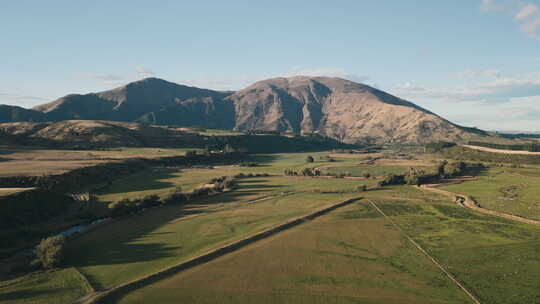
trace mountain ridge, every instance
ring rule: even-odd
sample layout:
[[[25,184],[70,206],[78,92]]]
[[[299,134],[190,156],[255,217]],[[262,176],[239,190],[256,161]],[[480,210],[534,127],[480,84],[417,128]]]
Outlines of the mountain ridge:
[[[246,131],[253,130],[269,130],[299,134],[308,133],[318,133],[349,143],[419,143],[438,140],[463,141],[471,137],[471,130],[453,123],[432,112],[413,103],[367,85],[340,78],[325,77],[295,76],[273,78],[259,81],[239,91],[218,91],[182,85],[157,78],[146,78],[107,91],[85,94],[70,94],[51,102],[28,109],[12,106],[0,106],[0,122],[86,120],[103,120],[161,125],[198,126]]]

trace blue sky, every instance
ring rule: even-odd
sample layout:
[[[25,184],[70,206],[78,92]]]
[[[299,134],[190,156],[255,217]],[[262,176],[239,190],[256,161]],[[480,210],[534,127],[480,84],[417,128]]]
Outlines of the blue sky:
[[[0,103],[11,104],[27,107],[53,100],[69,93],[84,93],[109,89],[145,77],[157,77],[179,83],[217,89],[239,89],[264,78],[305,74],[343,77],[368,84],[414,102],[458,123],[493,130],[513,130],[540,131],[540,0],[465,0],[443,1],[424,0],[406,1],[398,0],[274,1],[100,1],[54,1],[0,0]]]

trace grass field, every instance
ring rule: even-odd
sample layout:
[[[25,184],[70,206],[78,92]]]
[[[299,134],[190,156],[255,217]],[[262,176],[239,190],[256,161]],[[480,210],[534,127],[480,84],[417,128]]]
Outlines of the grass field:
[[[240,173],[266,173],[278,175],[282,175],[284,170],[288,169],[299,172],[306,167],[311,168],[330,163],[325,157],[327,153],[293,153],[287,154],[258,155],[253,156],[253,160],[261,165],[254,167],[226,166],[217,166],[212,169],[186,169],[164,168],[154,168],[146,170],[116,181],[109,187],[97,193],[100,200],[107,201],[116,201],[126,198],[132,199],[154,194],[160,196],[164,196],[170,193],[179,187],[186,193],[203,185],[213,178],[221,176],[230,176]],[[332,190],[334,186],[338,186],[338,190],[344,188],[341,186],[348,186],[353,187],[351,183],[342,183],[338,181],[318,182],[311,182],[310,178],[309,181],[315,186],[306,188],[307,190],[315,188],[319,185],[324,188]],[[288,181],[283,180],[277,183],[284,189],[292,188],[292,192],[298,187],[293,184],[288,186]],[[355,159],[343,159],[338,161],[345,164],[355,161]],[[307,155],[315,157],[315,161],[311,163],[306,162]]]
[[[84,281],[74,268],[67,268],[59,270],[54,270],[42,272],[37,272],[11,281],[0,282],[0,302],[5,304],[24,303],[70,303],[75,299],[79,298],[92,291],[91,289]]]
[[[491,168],[480,175],[478,181],[470,181],[459,184],[442,187],[442,189],[454,192],[463,193],[470,195],[484,208],[490,209],[501,212],[538,220],[540,219],[540,170],[533,168]]]
[[[151,302],[166,303],[468,303],[468,297],[425,257],[369,205],[360,201],[268,239],[249,246],[244,249],[133,292],[121,299],[118,303],[147,303]]]
[[[128,158],[136,158],[140,157],[149,158],[153,158],[180,155],[184,155],[187,149],[147,148],[120,148],[109,150],[58,150],[25,148],[14,148],[0,147],[0,176],[35,175],[60,174],[70,170],[82,167],[94,165],[100,163]]]
[[[308,212],[320,206],[359,194],[350,192],[325,194],[318,191],[352,191],[357,185],[366,184],[371,185],[374,181],[357,181],[331,180],[300,177],[277,177],[239,179],[238,190],[206,199],[201,202],[183,208],[174,206],[169,206],[152,211],[108,225],[106,229],[102,229],[83,236],[72,243],[69,256],[76,257],[70,264],[79,266],[81,271],[89,276],[100,287],[112,285],[159,269],[224,243]],[[187,214],[186,213],[202,213],[200,216],[170,224],[166,224]],[[108,248],[100,252],[91,251],[93,247]],[[284,193],[302,191],[302,192],[286,196],[280,196]],[[260,197],[268,199],[251,203]]]
[[[232,191],[190,202],[185,205],[169,205],[119,219],[68,242],[66,269],[36,273],[10,281],[0,282],[0,302],[13,303],[70,303],[91,290],[73,267],[87,277],[95,289],[104,289],[139,278],[299,216],[307,214],[320,207],[352,197],[364,196],[374,201],[412,237],[485,303],[540,303],[537,285],[540,272],[540,229],[507,220],[479,214],[455,205],[442,195],[406,186],[391,186],[360,193],[353,191],[360,185],[374,186],[376,179],[361,180],[283,176],[283,171],[326,166],[340,166],[328,170],[366,169],[357,165],[365,155],[334,155],[335,162],[329,162],[328,152],[255,155],[245,161],[258,163],[256,167],[218,166],[211,169],[152,168],[117,181],[98,195],[101,200],[112,201],[154,194],[164,196],[178,187],[188,192],[215,177],[240,173],[268,173],[272,176],[237,179],[238,187]],[[125,295],[121,303],[365,303],[470,303],[469,299],[432,263],[408,242],[403,234],[377,213],[364,199],[222,257]],[[470,194],[486,208],[530,217],[539,216],[540,203],[536,204],[540,183],[540,170],[533,166],[524,168],[492,168],[482,173],[479,180],[445,187],[446,190]],[[379,160],[372,170],[399,170],[411,167],[430,167],[432,163],[427,158],[419,161]],[[119,151],[117,157],[135,157],[141,154],[158,155],[183,151],[126,149]],[[0,157],[24,160],[23,156],[6,153]],[[64,161],[80,161],[74,154],[65,154]],[[53,159],[56,165],[63,164],[61,155]],[[312,155],[316,161],[310,163],[305,160]],[[48,161],[45,153],[38,161]],[[70,151],[84,154],[90,151]]]
[[[536,254],[540,251],[540,229],[534,226],[521,224],[507,220],[479,214],[457,206],[439,202],[419,203],[409,200],[386,200],[378,198],[374,199],[388,216],[392,216],[397,223],[478,297],[481,303],[502,303],[507,304],[516,303],[538,303],[540,299],[537,282],[540,271],[540,255]]]

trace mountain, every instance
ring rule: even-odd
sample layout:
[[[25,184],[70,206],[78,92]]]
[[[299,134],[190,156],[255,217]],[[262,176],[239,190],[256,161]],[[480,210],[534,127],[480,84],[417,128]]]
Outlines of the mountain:
[[[27,110],[19,108],[16,116],[14,109],[0,109],[0,122],[25,121],[104,120],[126,122],[137,122],[154,125],[197,126],[226,129],[246,130],[267,130],[296,133],[318,133],[349,143],[421,143],[441,140],[461,142],[485,133],[476,129],[464,128],[412,103],[369,86],[340,78],[295,76],[288,78],[274,78],[258,82],[238,92],[222,92],[180,85],[156,78],[147,78],[112,90],[82,95],[69,95],[52,102]]]
[[[48,119],[53,121],[68,120],[93,120],[134,121],[146,114],[171,106],[177,106],[186,100],[196,101],[200,99],[209,98],[221,99],[231,94],[181,85],[155,78],[146,78],[115,89],[98,93],[92,93],[83,95],[71,94],[49,103],[32,108],[45,113]]]
[[[240,130],[259,129],[308,133],[317,132],[350,143],[360,142],[381,143],[416,143],[439,140],[462,141],[471,136],[471,131],[454,124],[419,106],[366,85],[338,78],[297,76],[289,78],[279,78],[264,80],[234,94],[228,98],[234,102],[237,119],[235,128]]]
[[[29,121],[33,121],[38,122],[46,120],[46,115],[39,111],[22,108],[23,107],[4,105],[0,105],[0,122],[10,122]]]

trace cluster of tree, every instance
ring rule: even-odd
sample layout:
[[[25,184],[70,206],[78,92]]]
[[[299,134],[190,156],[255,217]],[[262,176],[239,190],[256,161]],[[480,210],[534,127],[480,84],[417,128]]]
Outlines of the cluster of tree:
[[[497,149],[510,150],[519,151],[540,152],[540,144],[536,143],[518,144],[501,144],[482,142],[475,141],[471,141],[467,144],[471,145],[489,148]]]
[[[264,136],[252,135],[228,136],[211,136],[207,138],[206,148],[210,151],[218,151],[223,150],[228,145],[238,151],[242,151],[250,153],[279,153],[292,152],[315,151],[322,151],[336,149],[354,149],[358,147],[357,145],[346,144],[326,136],[315,134],[310,135],[290,137],[277,135],[268,135]]]
[[[44,268],[49,269],[57,267],[61,265],[64,259],[65,251],[65,246],[66,242],[65,237],[61,235],[57,235],[43,239],[41,241],[36,247],[34,251],[36,258],[32,263],[32,266]]]
[[[280,131],[274,130],[265,130],[256,129],[252,130],[249,130],[245,132],[248,134],[252,134],[269,135],[280,135]]]
[[[153,207],[176,203],[183,203],[190,200],[208,195],[220,193],[232,190],[236,187],[235,179],[238,178],[269,176],[269,174],[255,174],[251,173],[247,174],[240,173],[234,176],[224,176],[213,178],[204,186],[195,189],[190,192],[183,193],[179,187],[178,187],[168,195],[161,198],[155,194],[138,199],[125,199],[115,202],[109,203],[108,207],[110,210],[110,217],[116,217],[134,213]]]
[[[244,178],[261,177],[267,177],[271,175],[267,173],[239,173],[233,176],[233,177],[237,179]]]
[[[425,145],[425,151],[429,153],[434,153],[439,152],[447,148],[449,148],[455,146],[456,146],[456,144],[451,142],[446,142],[441,141],[437,142],[432,142]]]
[[[420,185],[435,182],[442,178],[449,178],[463,175],[470,171],[475,170],[483,169],[484,167],[483,163],[467,163],[459,161],[453,162],[444,161],[438,164],[434,172],[426,172],[412,168],[403,174],[389,174],[382,180],[378,182],[378,186],[393,185],[400,185],[404,184],[413,185]]]
[[[116,217],[136,212],[143,210],[147,208],[155,207],[166,203],[173,200],[171,199],[176,196],[176,192],[167,197],[167,198],[162,200],[159,196],[155,195],[150,195],[140,199],[133,199],[131,200],[126,198],[116,202],[109,203],[108,207],[110,210],[110,217]],[[177,199],[184,199],[184,196],[178,195]]]
[[[66,210],[70,210],[75,201],[69,196],[42,189],[33,189],[31,190],[15,193],[11,195],[0,197],[0,249],[0,258],[9,256],[14,251],[18,248],[27,246],[42,238],[50,232],[43,228],[43,223],[47,221],[55,220],[62,217]]]

